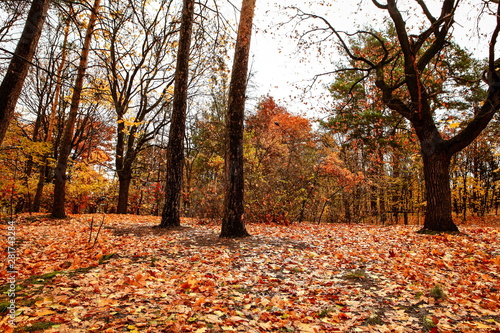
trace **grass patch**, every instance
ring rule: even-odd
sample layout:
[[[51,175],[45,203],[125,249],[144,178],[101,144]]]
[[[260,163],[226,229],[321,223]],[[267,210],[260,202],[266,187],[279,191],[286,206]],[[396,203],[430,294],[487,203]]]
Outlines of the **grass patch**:
[[[159,261],[160,261],[160,259],[156,257],[152,257],[151,259],[150,266],[153,267],[154,267],[156,262]]]
[[[65,275],[69,277],[73,277],[80,274],[84,274],[95,268],[97,266],[93,266],[85,267],[72,270],[56,271],[39,275],[32,276],[16,284],[16,297],[19,297],[17,305],[30,306],[34,303],[33,297],[39,293],[47,283],[51,282],[57,275]],[[0,314],[6,311],[5,307],[11,303],[7,300],[7,293],[10,292],[10,284],[7,283],[0,288]],[[99,262],[100,264],[105,262],[115,255],[115,253],[112,254],[104,255]],[[29,287],[34,285],[34,288]]]
[[[320,318],[324,318],[328,316],[328,315],[331,311],[332,310],[328,308],[326,309],[322,309],[322,310],[318,312],[318,317]]]
[[[0,302],[0,314],[6,313],[8,312],[8,308],[11,304],[11,302],[9,301],[3,301],[5,302]]]
[[[5,283],[0,289],[0,293],[2,294],[6,294],[10,292],[11,291],[10,287],[11,289],[10,283]],[[23,288],[24,287],[16,283],[15,290],[16,293],[22,290]]]
[[[245,288],[240,287],[242,288],[237,288],[236,291],[240,293],[245,294],[249,292],[249,290]]]
[[[15,332],[31,332],[42,331],[50,328],[55,325],[57,325],[57,323],[49,321],[43,321],[34,323],[30,326],[20,327],[15,330]]]
[[[65,272],[63,271],[52,271],[54,272],[47,273],[40,275],[36,275],[29,278],[24,282],[27,284],[45,284],[50,281],[56,276],[61,274],[65,274]]]
[[[109,253],[111,254],[106,254],[104,255],[100,258],[98,263],[101,264],[102,264],[108,261],[115,255],[117,254],[115,253]]]
[[[382,320],[380,315],[375,313],[372,313],[365,321],[366,324],[369,325],[382,325],[384,324],[383,320]]]
[[[428,316],[424,316],[422,319],[422,324],[425,331],[429,331],[437,327],[432,318]]]
[[[446,294],[443,289],[442,286],[438,285],[434,285],[436,286],[432,287],[429,293],[429,296],[433,298],[437,301],[446,299]]]
[[[34,305],[37,300],[40,300],[37,298],[35,299],[31,298],[29,299],[21,299],[20,301],[16,302],[16,307],[23,306],[25,306],[30,307]],[[5,314],[9,311],[8,307],[12,304],[11,303],[10,301],[3,301],[1,302],[0,303],[0,314]]]
[[[344,275],[343,278],[349,280],[354,280],[358,281],[363,280],[368,278],[368,276],[365,270],[361,269],[359,269],[350,272]]]
[[[439,235],[443,234],[458,235],[467,235],[459,231],[436,231],[422,228],[416,232],[417,234],[430,235]]]

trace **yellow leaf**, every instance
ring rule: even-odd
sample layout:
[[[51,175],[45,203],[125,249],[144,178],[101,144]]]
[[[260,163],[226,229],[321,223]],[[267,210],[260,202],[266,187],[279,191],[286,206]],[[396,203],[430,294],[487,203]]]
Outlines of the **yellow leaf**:
[[[40,317],[56,313],[55,311],[52,311],[48,309],[44,309],[46,310],[43,310],[36,312],[35,313],[36,316]]]
[[[218,316],[213,314],[209,314],[209,315],[204,316],[203,320],[210,323],[220,323],[221,321]]]
[[[269,330],[272,328],[272,323],[270,322],[262,322],[257,324],[259,325],[259,326],[264,329]]]
[[[299,327],[300,331],[300,332],[309,333],[313,333],[317,332],[315,330],[311,325],[303,323],[299,323],[297,326]]]
[[[248,321],[247,319],[240,316],[231,316],[229,319],[230,321],[235,322]]]
[[[52,303],[52,299],[46,297],[42,300],[39,300],[35,302],[35,306],[37,307],[41,307],[46,304]]]
[[[474,323],[475,327],[481,329],[489,329],[493,328],[491,326],[480,323]]]

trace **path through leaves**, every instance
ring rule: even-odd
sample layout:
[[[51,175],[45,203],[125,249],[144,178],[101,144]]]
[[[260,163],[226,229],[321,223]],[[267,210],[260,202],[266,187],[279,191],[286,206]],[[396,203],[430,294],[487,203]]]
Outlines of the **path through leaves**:
[[[242,239],[218,239],[219,226],[214,223],[202,223],[195,220],[183,220],[183,227],[171,230],[153,229],[159,222],[158,218],[130,216],[107,215],[95,247],[89,239],[91,215],[74,215],[71,220],[57,221],[41,217],[21,218],[17,221],[17,261],[16,326],[19,331],[70,332],[382,332],[500,332],[500,229],[496,227],[462,227],[463,235],[418,235],[415,227],[394,226],[384,227],[339,224],[331,225],[297,224],[286,226],[252,224],[247,227],[253,237]],[[3,316],[0,328],[8,332],[7,316]],[[1,267],[5,285],[5,267]],[[9,301],[3,293],[1,301]]]

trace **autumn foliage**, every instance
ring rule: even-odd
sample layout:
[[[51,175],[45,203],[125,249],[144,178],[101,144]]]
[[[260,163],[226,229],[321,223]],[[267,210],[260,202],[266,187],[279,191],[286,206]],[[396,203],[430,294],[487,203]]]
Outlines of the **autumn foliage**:
[[[86,2],[52,1],[48,27],[44,30],[15,112],[1,127],[9,129],[0,145],[0,246],[4,260],[0,261],[0,332],[297,332],[310,333],[333,332],[500,332],[500,221],[500,176],[498,116],[500,71],[493,56],[500,27],[500,1],[483,1],[485,13],[496,7],[497,27],[490,42],[490,58],[487,64],[456,44],[452,38],[456,0],[443,0],[442,16],[435,19],[423,0],[412,3],[430,23],[427,29],[413,18],[413,7],[400,11],[405,1],[370,1],[381,10],[389,10],[394,23],[353,33],[339,30],[319,15],[293,8],[300,47],[309,47],[308,35],[336,50],[336,61],[327,90],[333,100],[311,113],[291,112],[292,106],[269,95],[254,98],[245,86],[253,83],[247,67],[248,49],[253,24],[248,19],[242,43],[245,57],[236,57],[233,73],[228,70],[234,27],[213,4],[188,1],[185,30],[179,27],[180,8],[171,0],[110,1],[97,12],[98,0],[92,13]],[[10,24],[0,27],[0,43],[7,48],[15,39],[24,7],[5,0],[0,6],[0,21]],[[174,223],[164,223],[164,228],[156,228],[170,190]],[[58,208],[57,220],[47,217],[53,206]],[[179,38],[179,29],[189,34],[189,39]],[[1,58],[0,69],[7,69],[6,57]],[[242,7],[253,11],[255,0]],[[72,83],[79,72],[78,84]]]
[[[124,330],[131,332],[321,332],[497,332],[500,328],[499,320],[500,300],[498,295],[500,260],[497,246],[500,235],[497,219],[487,224],[461,227],[465,234],[419,235],[415,233],[417,226],[376,227],[365,225],[332,224],[319,226],[309,223],[287,225],[249,224],[250,238],[235,240],[217,238],[220,225],[192,219],[183,219],[184,228],[165,230],[153,229],[160,217],[105,215],[102,229],[96,239],[96,226],[102,221],[100,215],[75,215],[64,223],[38,216],[23,216],[16,220],[18,242],[16,246],[17,255],[16,324],[19,331],[32,331],[45,326],[44,332],[82,332],[87,331],[114,332]],[[4,315],[0,323],[3,332],[13,332]],[[1,280],[5,282],[5,262],[1,261]],[[6,237],[1,236],[2,249],[6,249]],[[2,294],[0,306],[5,306],[6,294]],[[94,229],[90,230],[92,218]]]
[[[366,109],[359,107],[367,102],[361,94],[356,107],[339,106],[338,111],[317,124],[306,117],[291,113],[269,96],[262,97],[254,111],[247,115],[244,138],[246,219],[250,222],[266,222],[288,223],[296,221],[329,222],[407,223],[413,218],[419,218],[425,207],[422,183],[422,166],[417,157],[416,138],[408,133],[401,119],[383,109]],[[80,121],[69,173],[66,208],[69,213],[116,212],[118,181],[112,173],[112,128],[89,109],[89,114]],[[221,107],[213,104],[212,108],[195,119],[189,128],[190,137],[186,146],[186,162],[181,202],[184,217],[221,218],[224,156],[223,148],[224,118]],[[51,144],[34,140],[25,134],[33,132],[33,123],[16,122],[9,132],[2,151],[1,201],[4,212],[31,211],[41,176],[39,172],[45,156],[53,154]],[[497,161],[491,145],[498,137],[493,130],[485,134],[483,141],[479,141],[454,159],[452,169],[453,206],[456,216],[465,219],[470,215],[485,216],[498,210]],[[160,145],[148,146],[137,156],[129,193],[129,213],[159,215],[163,206],[164,186],[163,182],[167,170],[163,157],[166,150]],[[54,160],[49,157],[42,183],[41,209],[46,211],[50,209]],[[345,90],[340,81],[331,86],[332,93],[341,94]]]

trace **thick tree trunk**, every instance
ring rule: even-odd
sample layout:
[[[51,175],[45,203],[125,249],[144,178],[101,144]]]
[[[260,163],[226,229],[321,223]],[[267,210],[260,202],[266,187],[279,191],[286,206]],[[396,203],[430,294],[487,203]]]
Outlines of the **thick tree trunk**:
[[[33,0],[22,34],[1,85],[0,86],[0,144],[2,143],[14,113],[17,102],[20,94],[32,60],[35,53],[49,7],[50,0]]]
[[[70,109],[62,137],[59,155],[56,170],[55,168],[54,191],[52,213],[52,217],[57,218],[65,218],[66,181],[67,179],[66,171],[70,154],[72,147],[72,139],[83,88],[83,84],[88,61],[88,55],[90,51],[90,46],[100,4],[100,0],[95,0],[89,20],[84,41],[83,47],[81,52],[80,61],[74,86]]]
[[[234,58],[230,85],[229,90],[228,110],[226,118],[226,142],[225,165],[225,189],[224,212],[220,237],[244,237],[249,235],[245,227],[244,220],[244,191],[243,144],[244,116],[248,70],[248,63],[252,30],[252,25],[256,0],[243,0],[240,16],[240,20]]]
[[[180,226],[180,201],[182,188],[182,184],[184,161],[184,143],[186,122],[187,100],[187,94],[189,79],[189,56],[191,45],[192,30],[194,14],[194,0],[184,0],[177,58],[177,65],[175,75],[173,103],[173,111],[171,121],[169,136],[169,141],[167,147],[167,161],[166,198],[162,216],[160,227],[171,227]]]
[[[449,170],[451,159],[451,155],[444,153],[438,153],[428,154],[422,153],[423,159],[424,176],[426,189],[426,200],[427,204],[424,222],[424,225],[420,232],[431,231],[458,231],[457,227],[453,221],[452,216],[451,193],[450,176]]]
[[[124,171],[120,172],[119,177],[119,185],[118,198],[116,214],[128,214],[128,207],[129,191],[132,178],[131,171],[129,171]]]

